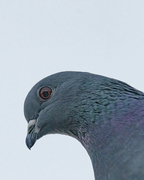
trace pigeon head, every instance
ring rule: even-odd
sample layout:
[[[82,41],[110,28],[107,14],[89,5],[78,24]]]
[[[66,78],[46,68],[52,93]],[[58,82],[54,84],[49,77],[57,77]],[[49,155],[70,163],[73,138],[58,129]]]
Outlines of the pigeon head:
[[[26,98],[24,105],[24,111],[25,117],[28,123],[28,132],[26,140],[26,143],[29,149],[33,146],[36,140],[47,134],[53,133],[66,134],[74,137],[79,140],[81,131],[79,130],[83,128],[83,131],[86,131],[86,127],[88,127],[84,125],[87,124],[86,120],[83,114],[84,111],[86,116],[88,115],[89,108],[87,107],[89,102],[87,102],[88,94],[91,93],[91,88],[90,84],[92,83],[87,79],[91,78],[91,74],[87,73],[73,72],[62,72],[50,76],[45,78],[40,81],[31,89]]]

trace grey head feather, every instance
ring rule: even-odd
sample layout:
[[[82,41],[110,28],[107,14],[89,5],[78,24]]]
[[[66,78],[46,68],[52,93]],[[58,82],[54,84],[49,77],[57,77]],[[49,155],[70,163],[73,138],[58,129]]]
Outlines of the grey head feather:
[[[27,96],[24,105],[24,111],[25,117],[29,125],[26,143],[29,149],[33,146],[36,141],[46,134],[56,133],[69,135],[77,139],[86,149],[91,159],[93,166],[96,180],[129,180],[127,179],[136,180],[140,180],[144,179],[144,99],[144,94],[141,92],[123,82],[113,79],[85,72],[60,72],[47,77],[38,82],[30,91]],[[44,87],[49,87],[51,90],[51,96],[47,99],[42,99],[39,94],[40,89]]]

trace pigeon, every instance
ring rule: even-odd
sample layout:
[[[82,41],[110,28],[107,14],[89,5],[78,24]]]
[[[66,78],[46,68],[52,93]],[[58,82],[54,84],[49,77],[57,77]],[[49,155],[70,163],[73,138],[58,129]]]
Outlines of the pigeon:
[[[89,155],[93,166],[95,180],[144,180],[144,93],[121,81],[99,75],[86,72],[64,71],[66,72],[60,72],[49,76],[41,80],[32,87],[25,100],[24,105],[24,114],[28,124],[28,130],[26,140],[26,144],[29,149],[43,136],[49,134],[62,134],[70,136],[77,139],[83,146]]]

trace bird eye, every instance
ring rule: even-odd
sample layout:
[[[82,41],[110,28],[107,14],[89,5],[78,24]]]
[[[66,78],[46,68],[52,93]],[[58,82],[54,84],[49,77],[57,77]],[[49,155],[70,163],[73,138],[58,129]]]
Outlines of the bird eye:
[[[48,87],[44,87],[42,88],[41,88],[39,92],[39,96],[43,99],[48,99],[50,97],[52,90]]]

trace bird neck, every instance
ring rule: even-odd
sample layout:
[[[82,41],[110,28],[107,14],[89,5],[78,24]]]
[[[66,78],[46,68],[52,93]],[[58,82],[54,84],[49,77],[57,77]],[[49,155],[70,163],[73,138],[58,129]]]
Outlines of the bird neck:
[[[93,166],[95,177],[96,180],[115,180],[115,179],[119,180],[132,179],[135,172],[130,169],[136,169],[137,173],[139,173],[139,169],[136,163],[141,160],[144,156],[144,143],[143,139],[144,135],[144,106],[141,106],[136,110],[126,113],[118,120],[117,115],[113,116],[109,121],[104,121],[103,125],[91,125],[87,130],[88,133],[82,138],[79,139],[87,151],[91,159]],[[144,168],[144,162],[142,166]],[[141,156],[138,155],[141,154]]]

